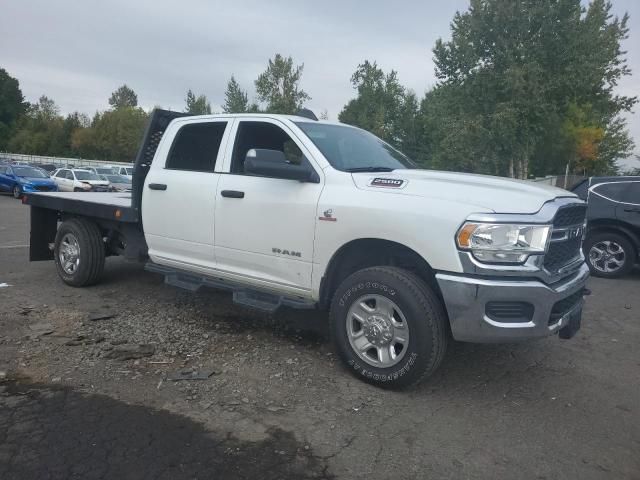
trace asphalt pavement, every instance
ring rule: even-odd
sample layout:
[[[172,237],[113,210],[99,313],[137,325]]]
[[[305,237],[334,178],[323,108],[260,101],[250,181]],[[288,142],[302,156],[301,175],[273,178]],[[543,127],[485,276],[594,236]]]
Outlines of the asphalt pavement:
[[[108,258],[103,283],[86,289],[69,288],[58,279],[52,262],[28,263],[28,207],[7,196],[0,196],[0,284],[9,284],[0,288],[0,479],[180,479],[397,478],[640,479],[640,272],[619,280],[592,279],[581,331],[569,342],[554,337],[516,345],[453,344],[436,376],[405,392],[388,392],[354,380],[337,361],[326,336],[326,316],[309,312],[281,311],[270,317],[232,305],[229,294],[206,290],[192,294],[165,285],[161,276],[143,271],[143,265]],[[204,379],[176,381],[176,374],[200,376]],[[148,346],[123,360],[120,352]]]

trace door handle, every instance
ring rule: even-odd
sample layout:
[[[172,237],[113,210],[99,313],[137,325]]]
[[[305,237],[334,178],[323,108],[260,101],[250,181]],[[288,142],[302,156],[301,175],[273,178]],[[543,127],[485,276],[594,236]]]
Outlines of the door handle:
[[[149,189],[154,190],[160,190],[164,191],[167,190],[167,186],[166,184],[150,183],[149,182],[148,187]]]
[[[231,198],[236,198],[240,199],[244,198],[245,193],[241,191],[229,190],[222,190],[220,194],[224,197]]]

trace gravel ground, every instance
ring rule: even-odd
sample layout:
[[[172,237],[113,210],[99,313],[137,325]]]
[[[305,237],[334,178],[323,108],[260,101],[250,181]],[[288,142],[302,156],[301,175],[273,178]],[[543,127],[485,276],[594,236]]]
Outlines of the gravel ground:
[[[205,289],[193,294],[164,285],[162,277],[144,271],[141,265],[108,258],[104,281],[95,287],[74,290],[58,280],[52,262],[28,263],[28,209],[9,197],[0,197],[0,282],[11,285],[0,289],[0,468],[0,478],[432,478],[522,478],[551,479],[640,478],[640,322],[639,272],[616,282],[593,279],[581,331],[571,342],[553,338],[517,345],[453,344],[436,376],[406,392],[387,392],[357,381],[342,368],[326,338],[326,317],[320,313],[285,310],[270,316],[234,306],[228,294]]]

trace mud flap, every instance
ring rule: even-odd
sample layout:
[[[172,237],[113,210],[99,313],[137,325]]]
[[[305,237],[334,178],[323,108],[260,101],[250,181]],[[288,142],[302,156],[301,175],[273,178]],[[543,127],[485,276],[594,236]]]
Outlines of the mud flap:
[[[568,322],[564,327],[559,330],[559,338],[567,340],[572,338],[579,330],[581,326],[582,310],[582,305],[568,314],[569,317]]]

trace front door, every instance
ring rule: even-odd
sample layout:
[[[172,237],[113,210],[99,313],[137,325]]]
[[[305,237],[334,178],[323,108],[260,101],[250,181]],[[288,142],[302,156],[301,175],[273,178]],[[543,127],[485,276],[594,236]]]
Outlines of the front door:
[[[322,188],[322,183],[307,183],[288,179],[245,175],[243,162],[249,149],[269,149],[282,151],[290,162],[305,164],[317,172],[322,172],[310,159],[310,155],[304,146],[283,123],[271,119],[237,120],[232,136],[236,139],[225,168],[228,172],[220,177],[215,219],[216,240],[216,257],[219,270],[235,276],[240,280],[258,285],[274,287],[283,291],[304,293],[311,289],[311,278],[317,204]]]
[[[168,138],[174,138],[172,145],[162,144],[155,159],[167,159],[164,165],[153,164],[146,178],[142,198],[142,219],[150,258],[157,263],[209,273],[215,268],[214,239],[214,219],[217,185],[221,175],[215,171],[218,159],[223,157],[226,141],[227,119],[218,119],[199,122],[176,122],[166,134]]]

